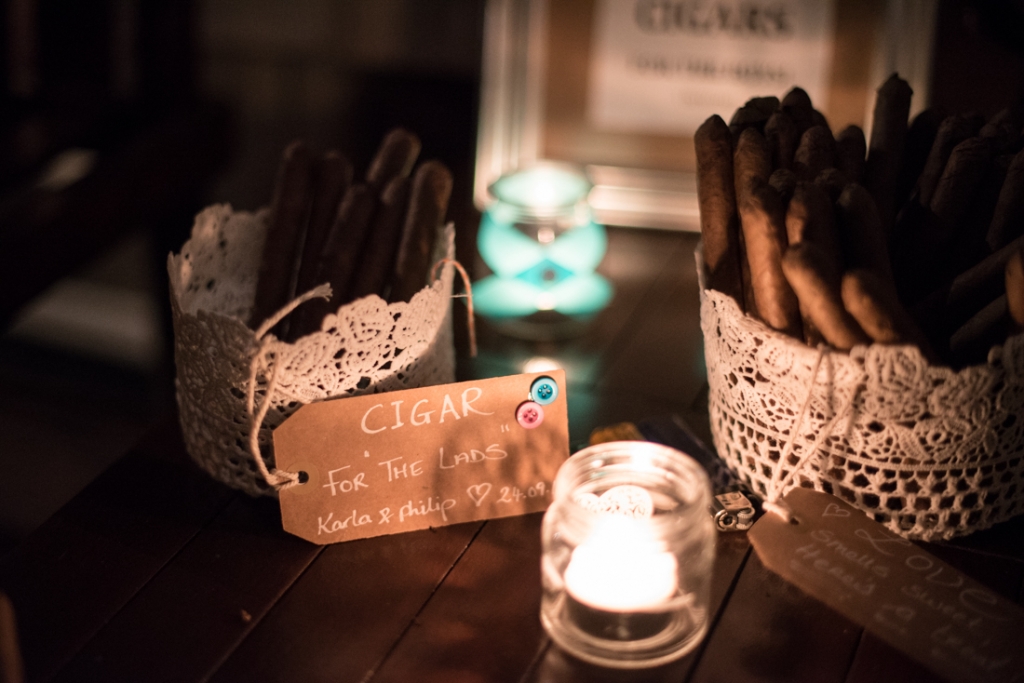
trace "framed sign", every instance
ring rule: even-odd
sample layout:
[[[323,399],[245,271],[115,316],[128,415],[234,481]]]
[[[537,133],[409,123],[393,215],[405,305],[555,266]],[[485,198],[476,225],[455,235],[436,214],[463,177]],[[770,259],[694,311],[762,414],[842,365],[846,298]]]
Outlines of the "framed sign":
[[[488,186],[502,174],[544,159],[583,165],[594,185],[589,199],[598,220],[609,225],[698,230],[693,132],[709,116],[716,113],[726,119],[751,96],[784,95],[794,84],[804,88],[836,132],[852,122],[864,127],[870,120],[875,88],[896,70],[915,90],[914,112],[926,106],[935,5],[927,0],[716,0],[489,0],[486,17],[481,111],[474,196],[481,209],[489,203]]]

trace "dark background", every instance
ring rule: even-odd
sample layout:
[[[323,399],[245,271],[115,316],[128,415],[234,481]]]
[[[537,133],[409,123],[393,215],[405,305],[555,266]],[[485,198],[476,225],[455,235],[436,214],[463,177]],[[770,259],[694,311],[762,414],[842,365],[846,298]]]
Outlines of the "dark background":
[[[243,210],[267,204],[280,151],[293,138],[303,138],[315,149],[341,148],[362,171],[385,130],[401,124],[420,134],[424,158],[441,158],[457,178],[450,213],[459,230],[460,260],[473,264],[472,246],[478,217],[472,207],[473,134],[477,123],[484,0],[7,0],[0,30],[3,88],[0,132],[0,553],[17,542],[104,468],[174,404],[164,259],[186,239],[193,214],[211,202],[228,202]],[[944,112],[976,111],[990,116],[1003,107],[1024,105],[1024,2],[939,2],[931,86],[932,106]],[[75,166],[89,170],[75,182],[59,179]]]

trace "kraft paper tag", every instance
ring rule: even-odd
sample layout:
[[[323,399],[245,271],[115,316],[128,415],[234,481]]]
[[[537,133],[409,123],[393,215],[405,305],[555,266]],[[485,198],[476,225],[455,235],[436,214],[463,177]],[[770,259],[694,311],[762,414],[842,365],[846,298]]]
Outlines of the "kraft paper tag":
[[[551,484],[560,465],[568,456],[568,430],[564,371],[559,370],[342,399],[303,406],[273,432],[277,468],[307,474],[305,483],[280,490],[283,529],[314,543],[325,544],[545,510],[551,499]],[[545,389],[541,398],[531,404],[531,384],[545,376],[557,383],[557,390]]]
[[[1024,610],[908,541],[871,520],[860,511],[833,496],[797,487],[782,500],[794,513],[795,525],[775,514],[765,513],[747,534],[764,565],[940,675],[954,681],[992,683],[1024,680]]]

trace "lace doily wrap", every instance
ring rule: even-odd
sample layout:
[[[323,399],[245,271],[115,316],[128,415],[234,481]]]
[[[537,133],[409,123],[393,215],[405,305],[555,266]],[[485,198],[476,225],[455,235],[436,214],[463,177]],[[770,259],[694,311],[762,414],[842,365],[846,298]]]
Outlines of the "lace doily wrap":
[[[990,351],[987,363],[958,371],[929,365],[915,346],[871,345],[825,354],[813,383],[811,375],[820,352],[743,314],[732,297],[701,287],[701,319],[708,376],[711,429],[718,454],[754,492],[764,497],[777,467],[787,476],[831,421],[832,428],[786,490],[800,484],[839,496],[903,537],[925,540],[947,539],[980,530],[1024,512],[1024,335],[1016,335]],[[810,389],[812,393],[808,411],[784,464],[779,460]]]
[[[176,389],[184,440],[191,457],[214,478],[252,495],[276,495],[256,467],[248,447],[251,422],[246,403],[252,361],[262,346],[255,333],[243,323],[251,313],[268,212],[234,212],[229,205],[216,205],[203,210],[196,218],[190,241],[168,258],[177,374]],[[303,404],[328,399],[454,382],[455,358],[451,327],[451,296],[454,268],[449,261],[441,270],[440,277],[408,301],[388,304],[375,294],[343,306],[324,319],[320,330],[291,343],[270,339],[256,372],[256,404],[264,402],[271,366],[278,365],[270,406],[259,432],[260,452],[269,469],[273,466],[271,431]],[[434,260],[454,257],[454,227],[449,224],[437,241]]]

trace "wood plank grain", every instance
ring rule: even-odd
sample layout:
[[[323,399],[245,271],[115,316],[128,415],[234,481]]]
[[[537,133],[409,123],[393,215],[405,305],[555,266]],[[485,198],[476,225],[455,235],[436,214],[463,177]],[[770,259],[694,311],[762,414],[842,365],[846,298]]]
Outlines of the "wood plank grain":
[[[207,679],[249,633],[322,549],[282,531],[279,506],[275,499],[239,496],[202,531],[83,648],[79,655],[59,672],[55,681],[198,681]]]
[[[703,655],[690,680],[696,683],[707,681],[726,681],[733,683],[748,681],[785,681],[789,683],[825,683],[844,680],[861,634],[859,627],[764,567],[757,555],[751,552],[724,612],[707,642]]]
[[[214,674],[211,681],[248,681],[317,682],[360,681],[368,679],[425,604],[480,528],[480,522],[354,541],[326,547],[291,588]]]
[[[176,425],[169,424],[153,434],[150,440],[117,462],[0,562],[0,589],[10,595],[17,614],[27,678],[35,682],[48,680],[231,499],[234,493],[180,459],[184,451]]]
[[[702,333],[699,322],[699,293],[694,256],[698,235],[686,234],[679,236],[666,267],[662,270],[627,326],[628,331],[607,354],[607,367],[600,380],[600,389],[605,393],[627,390],[640,391],[649,398],[661,398],[681,401],[689,405],[697,395],[706,378]]]
[[[540,527],[542,515],[538,514],[489,521],[373,678],[374,683],[416,681],[421,683],[466,680],[498,682],[518,681],[543,644],[543,634],[539,618],[540,592]]]

